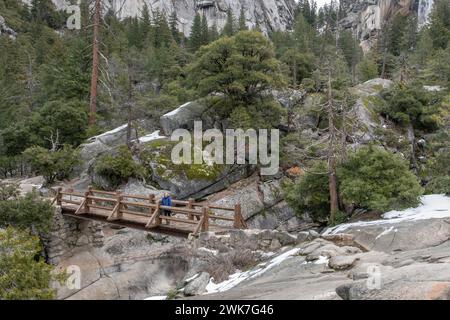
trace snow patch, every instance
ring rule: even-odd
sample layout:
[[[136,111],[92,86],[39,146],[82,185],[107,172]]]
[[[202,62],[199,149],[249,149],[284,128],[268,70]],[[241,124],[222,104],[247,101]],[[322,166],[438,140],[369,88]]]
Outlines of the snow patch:
[[[91,139],[95,139],[103,137],[117,133],[127,128],[128,124],[125,124],[112,130],[104,133],[97,136],[92,137]]]
[[[325,256],[319,256],[318,260],[314,261],[314,264],[318,264],[316,265],[323,264],[328,264],[329,260],[329,258]]]
[[[179,111],[191,103],[192,102],[187,102],[176,109],[162,116],[164,117],[168,117],[176,115]]]
[[[167,296],[151,296],[153,297],[149,297],[143,300],[167,300]]]
[[[151,141],[167,138],[165,136],[161,135],[159,130],[150,134],[139,138],[139,142],[142,143],[152,142]]]
[[[421,197],[421,204],[416,208],[411,208],[400,211],[391,211],[382,215],[383,219],[372,221],[364,221],[339,225],[335,227],[327,229],[323,234],[324,235],[337,234],[342,233],[346,230],[353,227],[363,227],[387,224],[394,224],[409,221],[414,221],[432,219],[437,219],[450,217],[450,197],[443,195],[428,195]]]
[[[259,264],[258,266],[251,270],[244,272],[238,272],[234,274],[229,276],[229,279],[217,284],[214,283],[213,279],[211,279],[206,288],[206,294],[208,294],[226,291],[236,286],[242,282],[248,280],[255,278],[261,275],[271,269],[280,264],[284,261],[298,253],[300,249],[296,248],[288,251],[274,258],[268,262]]]
[[[201,248],[197,249],[205,252],[210,253],[214,255],[216,255],[220,252],[218,250],[214,250],[203,247],[199,247]]]
[[[394,228],[393,226],[388,229],[386,229],[375,238],[375,240],[377,240],[383,236],[388,234],[395,229]]]
[[[186,283],[188,283],[192,281],[197,278],[200,274],[201,273],[198,273],[193,276],[185,280]]]

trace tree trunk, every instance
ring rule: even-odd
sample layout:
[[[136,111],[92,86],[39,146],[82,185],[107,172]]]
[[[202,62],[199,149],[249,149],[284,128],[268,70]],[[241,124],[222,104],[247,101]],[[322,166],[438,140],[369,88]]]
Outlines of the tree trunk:
[[[331,71],[329,71],[328,80],[328,97],[327,110],[329,121],[329,132],[330,136],[329,141],[328,166],[329,183],[330,201],[330,221],[332,225],[335,221],[335,218],[339,208],[338,197],[337,185],[336,168],[336,130],[334,121],[333,98],[332,94],[331,75]]]
[[[418,174],[418,166],[416,156],[416,140],[413,126],[411,123],[408,127],[408,138],[411,148],[411,164],[415,173]]]
[[[97,110],[98,83],[99,75],[99,29],[101,9],[101,0],[95,0],[94,10],[93,25],[93,49],[92,72],[91,80],[90,99],[89,126],[95,124],[96,120],[95,118]]]

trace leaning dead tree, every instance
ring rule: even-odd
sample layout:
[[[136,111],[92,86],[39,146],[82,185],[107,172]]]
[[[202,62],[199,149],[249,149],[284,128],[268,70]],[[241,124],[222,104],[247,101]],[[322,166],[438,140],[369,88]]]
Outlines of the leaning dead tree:
[[[100,57],[99,48],[99,41],[100,43],[99,34],[100,23],[101,9],[101,0],[95,0],[94,6],[93,25],[93,34],[92,57],[92,73],[91,77],[90,100],[89,121],[89,125],[95,124],[96,119],[98,90],[99,72]]]

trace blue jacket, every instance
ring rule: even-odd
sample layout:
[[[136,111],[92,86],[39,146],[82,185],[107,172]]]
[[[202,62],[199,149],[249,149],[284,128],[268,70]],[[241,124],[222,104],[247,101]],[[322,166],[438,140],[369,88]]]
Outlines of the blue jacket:
[[[170,196],[168,197],[163,197],[161,202],[163,206],[171,207],[172,205],[172,200]]]

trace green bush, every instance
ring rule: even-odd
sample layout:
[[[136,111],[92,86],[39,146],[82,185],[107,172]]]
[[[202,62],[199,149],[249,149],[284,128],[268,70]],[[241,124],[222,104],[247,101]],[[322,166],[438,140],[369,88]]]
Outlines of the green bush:
[[[285,187],[286,196],[286,200],[299,216],[307,212],[314,221],[327,222],[330,210],[329,187],[329,179],[327,173],[327,165],[323,162],[319,162],[311,168],[309,173],[304,174],[295,184],[290,184]]]
[[[352,204],[360,208],[379,211],[383,212],[417,206],[420,202],[419,198],[423,191],[420,186],[418,178],[409,170],[407,162],[398,156],[374,147],[366,147],[350,155],[348,161],[341,166],[338,171],[339,187],[340,195],[343,202],[349,205]]]
[[[73,149],[70,145],[65,145],[63,148],[57,151],[53,152],[38,146],[31,147],[24,151],[24,156],[31,165],[33,169],[37,171],[44,176],[44,178],[48,184],[52,184],[56,180],[62,180],[69,177],[76,166],[80,163],[78,151]]]
[[[0,230],[0,300],[47,300],[55,298],[55,290],[51,288],[51,283],[55,278],[52,274],[52,266],[48,265],[40,256],[42,250],[39,238],[34,236],[30,236],[29,232],[17,230],[11,227],[4,230]]]
[[[407,126],[411,124],[416,128],[427,130],[437,130],[442,123],[443,111],[444,108],[441,105],[440,99],[437,99],[436,96],[420,87],[398,85],[392,89],[382,92],[382,94],[387,103],[381,106],[379,111],[383,114],[402,126]]]
[[[446,175],[448,176],[436,177],[435,177],[426,185],[425,189],[425,193],[428,194],[443,194],[450,195],[450,176]]]
[[[3,228],[7,226],[12,226],[16,228],[24,230],[29,228],[39,233],[43,233],[48,232],[50,228],[54,210],[50,203],[41,199],[36,191],[29,193],[23,197],[17,197],[17,191],[13,192],[10,190],[8,193],[13,196],[10,196],[7,201],[0,201],[0,228]]]
[[[6,201],[11,199],[15,199],[20,196],[19,185],[16,183],[0,183],[0,201]]]
[[[120,146],[117,155],[105,155],[98,159],[95,165],[94,171],[98,175],[106,180],[111,188],[116,188],[121,184],[125,182],[130,178],[135,177],[141,177],[146,173],[143,167],[135,162],[133,159],[131,151],[125,146]]]
[[[425,188],[427,194],[450,194],[450,155],[447,149],[444,148],[443,152],[439,152],[436,157],[431,160],[430,170],[430,174],[431,178],[427,184]]]

